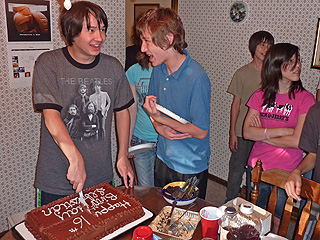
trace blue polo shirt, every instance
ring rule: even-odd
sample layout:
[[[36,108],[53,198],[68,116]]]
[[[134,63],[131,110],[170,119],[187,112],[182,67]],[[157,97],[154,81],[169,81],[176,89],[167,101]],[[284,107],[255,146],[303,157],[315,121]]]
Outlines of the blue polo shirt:
[[[180,140],[170,140],[159,135],[157,149],[157,156],[170,168],[182,174],[193,174],[201,172],[207,169],[209,164],[210,148],[209,142],[210,114],[211,83],[206,73],[200,64],[191,58],[187,50],[183,50],[187,56],[185,60],[178,70],[170,75],[168,73],[164,63],[154,68],[151,79],[149,89],[149,95],[153,95],[157,97],[157,103],[175,113],[188,121],[203,130],[208,130],[208,134],[206,138],[202,140],[191,138]]]

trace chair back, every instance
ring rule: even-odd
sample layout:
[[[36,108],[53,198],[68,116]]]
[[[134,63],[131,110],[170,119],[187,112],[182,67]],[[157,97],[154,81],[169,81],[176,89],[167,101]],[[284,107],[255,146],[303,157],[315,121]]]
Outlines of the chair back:
[[[255,166],[252,171],[252,175],[251,180],[253,183],[253,188],[251,194],[251,203],[256,204],[259,194],[258,187],[261,181],[269,184],[274,185],[274,187],[270,196],[267,210],[274,216],[275,209],[277,200],[277,188],[281,188],[284,189],[284,186],[290,173],[284,170],[280,169],[274,169],[263,171],[262,166],[261,160],[258,160]],[[320,204],[320,184],[306,178],[302,177],[302,183],[301,192],[300,196],[306,198],[307,202],[303,209],[299,220],[297,223],[294,239],[297,240],[303,239],[306,228],[310,214],[311,202],[314,202]],[[294,205],[293,198],[288,197],[280,224],[279,230],[277,234],[281,236],[286,237]],[[320,240],[320,220],[319,220],[314,231],[312,238],[312,240]]]

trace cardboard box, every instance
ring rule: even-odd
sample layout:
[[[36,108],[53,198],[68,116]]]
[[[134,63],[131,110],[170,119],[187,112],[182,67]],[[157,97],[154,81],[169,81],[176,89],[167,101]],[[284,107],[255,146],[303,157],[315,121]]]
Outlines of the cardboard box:
[[[263,236],[267,234],[271,230],[271,226],[272,214],[264,209],[261,208],[239,197],[236,198],[232,200],[231,200],[219,208],[223,210],[223,206],[227,207],[231,206],[235,207],[238,212],[239,210],[240,204],[243,203],[249,203],[253,205],[253,208],[255,215],[261,219],[261,231],[260,235]],[[228,232],[223,229],[220,229],[221,233],[220,239],[224,239],[224,235],[225,237],[227,233]]]

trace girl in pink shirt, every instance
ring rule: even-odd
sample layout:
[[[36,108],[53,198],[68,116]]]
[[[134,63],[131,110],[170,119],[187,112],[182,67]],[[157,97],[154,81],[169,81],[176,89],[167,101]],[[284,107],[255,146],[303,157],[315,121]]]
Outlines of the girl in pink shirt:
[[[269,49],[266,56],[262,72],[262,87],[252,95],[247,104],[249,110],[243,125],[243,137],[250,140],[256,141],[251,152],[248,162],[249,168],[249,172],[254,166],[259,158],[262,162],[262,166],[264,170],[274,169],[276,168],[291,171],[297,167],[303,159],[303,151],[298,149],[298,145],[302,129],[308,109],[316,102],[314,96],[303,88],[300,78],[301,68],[301,61],[298,47],[288,43],[281,43],[275,45]],[[281,201],[278,200],[275,215],[273,232],[277,232],[277,223],[281,219],[286,197],[285,192],[278,192]],[[259,189],[259,197],[256,205],[267,208],[267,200],[273,187],[260,184]],[[250,184],[247,184],[250,189],[251,190]]]

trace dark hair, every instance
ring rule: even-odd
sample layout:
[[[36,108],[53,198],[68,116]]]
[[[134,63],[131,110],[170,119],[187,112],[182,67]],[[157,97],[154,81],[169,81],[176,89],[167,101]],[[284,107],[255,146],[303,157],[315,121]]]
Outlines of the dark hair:
[[[85,108],[83,109],[85,109],[85,113],[88,113],[88,108],[91,103],[93,105],[95,110],[94,111],[95,114],[97,111],[97,107],[95,103],[91,101],[89,101],[85,104]]]
[[[257,46],[262,43],[267,43],[271,45],[274,45],[274,39],[272,35],[269,32],[265,31],[260,31],[256,32],[250,37],[249,42],[249,48],[252,58],[254,57]]]
[[[135,56],[137,61],[142,68],[142,70],[147,69],[149,69],[149,58],[145,53],[141,52],[141,41],[140,36],[137,35],[136,26],[136,22],[142,17],[144,13],[142,13],[138,15],[135,22],[132,27],[131,38],[131,42],[135,45],[139,47],[139,49],[136,54],[136,56]]]
[[[149,60],[149,56],[145,55],[147,54],[140,51],[138,51],[136,57],[137,60],[139,65],[140,65],[143,70],[145,69],[149,69],[150,65],[148,64],[150,63]]]
[[[98,79],[96,80],[94,80],[93,84],[92,82],[93,86],[93,90],[95,90],[95,87],[100,86],[102,85],[101,81]]]
[[[175,50],[182,54],[184,49],[187,47],[187,43],[185,41],[185,31],[182,22],[180,18],[174,11],[169,8],[158,8],[149,10],[137,21],[136,26],[137,36],[141,37],[146,31],[149,31],[152,37],[152,42],[157,46],[165,50],[172,46]],[[169,33],[173,34],[173,41],[171,45],[167,36]]]
[[[291,69],[293,70],[296,66],[300,56],[298,47],[289,43],[279,43],[271,47],[268,51],[265,58],[262,73],[262,85],[261,89],[265,91],[263,97],[264,101],[263,102],[263,106],[266,105],[269,107],[274,103],[276,95],[279,89],[279,82],[282,78],[282,69],[286,69],[286,68],[290,67],[291,59],[295,54],[296,58],[294,64]],[[291,97],[295,98],[295,91],[299,92],[300,91],[304,91],[301,80],[291,82],[291,85],[289,91],[289,97],[291,100]]]
[[[86,1],[80,1],[78,2],[72,3],[72,7],[67,11],[64,7],[60,16],[60,23],[62,34],[66,40],[69,46],[73,45],[74,38],[78,36],[82,31],[84,19],[86,20],[88,30],[90,27],[90,13],[96,18],[100,30],[100,24],[102,21],[105,26],[107,33],[108,22],[106,14],[103,9],[99,6],[93,3]]]

